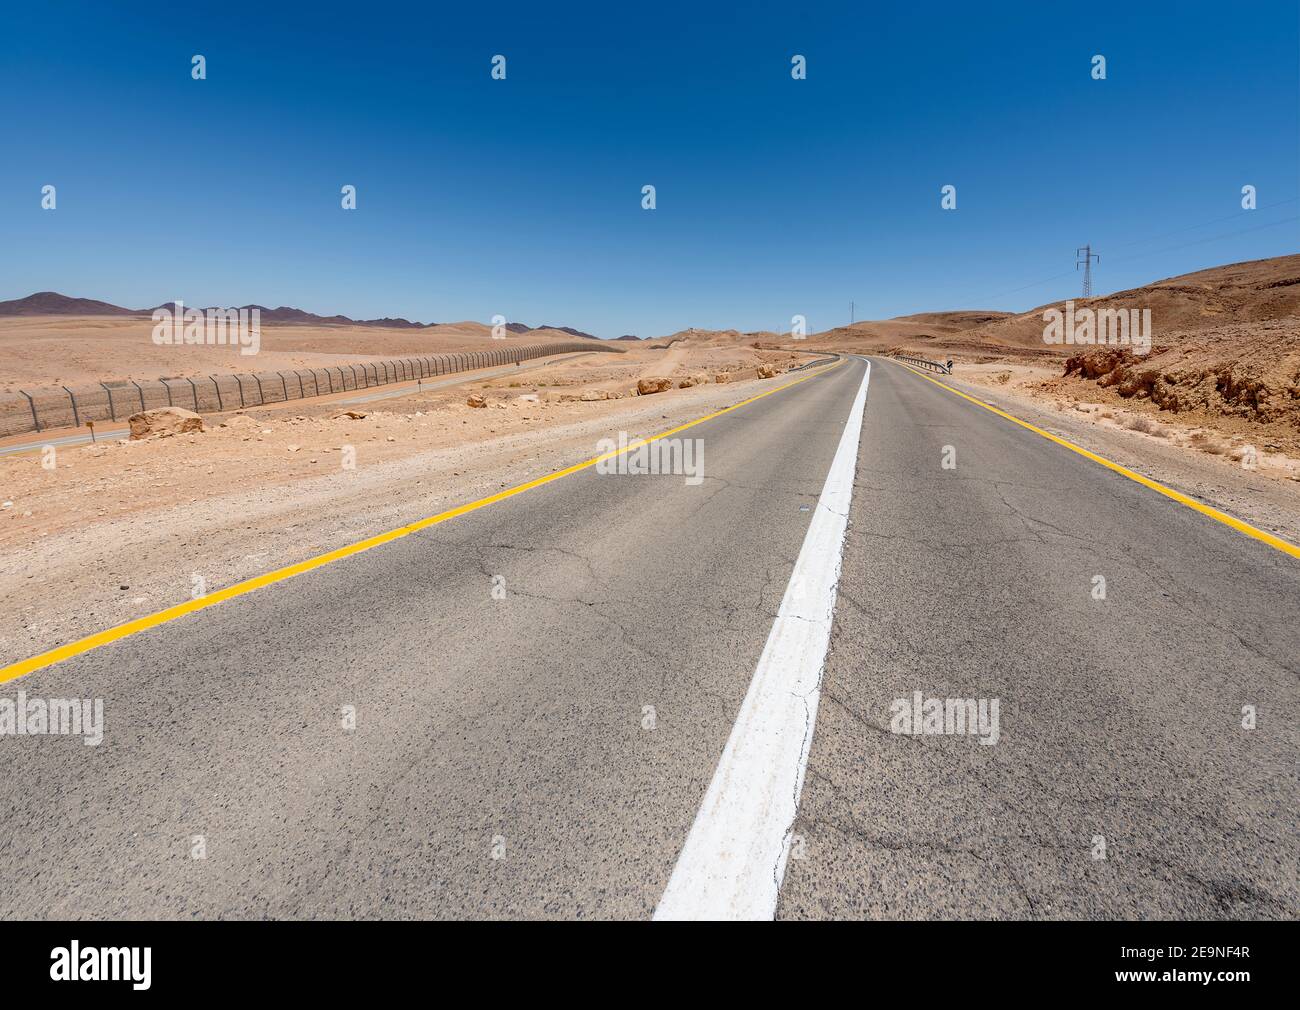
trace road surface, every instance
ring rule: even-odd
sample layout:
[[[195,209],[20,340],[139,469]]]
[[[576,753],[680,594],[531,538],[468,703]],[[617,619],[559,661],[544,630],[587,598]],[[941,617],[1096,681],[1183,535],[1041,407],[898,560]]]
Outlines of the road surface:
[[[880,358],[849,360],[680,433],[703,441],[704,479],[580,471],[366,551],[228,600],[0,685],[0,697],[104,698],[106,737],[96,748],[62,737],[2,738],[0,853],[8,870],[0,910],[7,917],[651,917],[692,917],[731,907],[787,918],[1294,917],[1300,897],[1297,764],[1300,562]],[[920,697],[998,703],[997,733],[894,733],[898,703]],[[756,867],[718,907],[669,886],[671,878],[722,880],[745,851],[771,853],[773,817],[787,806],[794,821],[777,825],[778,862]],[[826,584],[835,602],[822,657],[812,636],[781,652]],[[787,681],[813,660],[812,689],[798,688],[807,717],[790,736]],[[755,790],[789,782],[761,819],[742,815]]]

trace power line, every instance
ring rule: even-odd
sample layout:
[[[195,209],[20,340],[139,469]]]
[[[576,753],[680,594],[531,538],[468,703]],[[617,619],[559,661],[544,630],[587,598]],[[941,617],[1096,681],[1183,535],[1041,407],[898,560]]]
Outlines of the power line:
[[[1123,262],[1131,260],[1178,250],[1203,243],[1236,236],[1275,227],[1292,222],[1300,221],[1300,214],[1291,217],[1250,228],[1206,237],[1158,250],[1135,254],[1125,257],[1120,257],[1118,261]]]
[[[1207,237],[1153,251],[1133,254],[1115,259],[1110,262],[1126,262],[1148,256],[1157,255],[1208,242],[1261,230],[1300,220],[1300,216],[1295,216],[1249,228]],[[983,295],[976,299],[967,299],[959,308],[986,303],[1068,277],[1071,273],[1062,272],[1051,276],[991,295]],[[1247,214],[1253,214],[1259,211],[1242,211],[1235,214],[1200,223],[1120,245],[1116,248],[1127,248],[1174,234],[1180,234],[1227,220],[1237,220]],[[1268,204],[1257,210],[1267,210],[1295,203],[1299,197]]]
[[[1236,220],[1248,215],[1257,213],[1262,210],[1267,210],[1295,203],[1300,197],[1270,203],[1252,211],[1242,210],[1231,215],[1192,225],[1118,245],[1113,248],[1123,249],[1173,235],[1179,234],[1231,220]]]

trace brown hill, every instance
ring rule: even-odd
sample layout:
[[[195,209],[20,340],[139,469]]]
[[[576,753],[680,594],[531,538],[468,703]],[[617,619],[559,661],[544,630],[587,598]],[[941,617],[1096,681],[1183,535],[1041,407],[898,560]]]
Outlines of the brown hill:
[[[595,340],[602,339],[594,335],[571,327],[546,324],[536,327],[531,327],[526,324],[516,322],[506,324],[506,329],[511,332],[517,334],[537,333],[542,331],[561,333],[576,337]]]
[[[1076,307],[1150,309],[1155,345],[1175,344],[1198,332],[1242,325],[1247,329],[1232,331],[1239,340],[1252,324],[1300,317],[1300,254],[1221,266],[1153,282],[1147,285],[1089,299],[1073,298]],[[1043,311],[1064,306],[1064,298],[1020,313],[971,310],[914,314],[881,321],[866,321],[809,336],[811,346],[879,351],[900,347],[923,353],[929,348],[946,353],[1067,355],[1076,348],[1045,345]]]
[[[1158,345],[1194,331],[1240,323],[1254,323],[1300,315],[1300,254],[1216,267],[1157,281],[1147,285],[1089,299],[1074,298],[1076,308],[1151,309],[1153,342]],[[1038,348],[1043,346],[1044,310],[1065,305],[1062,299],[976,328],[971,332],[993,344]]]
[[[81,315],[99,315],[110,316],[139,314],[134,311],[97,300],[71,297],[52,291],[42,291],[22,298],[0,302],[0,316]]]

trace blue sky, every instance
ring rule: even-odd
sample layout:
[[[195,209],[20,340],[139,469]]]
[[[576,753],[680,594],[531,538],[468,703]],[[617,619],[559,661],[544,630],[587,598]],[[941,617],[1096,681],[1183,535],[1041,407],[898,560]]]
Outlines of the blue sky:
[[[193,304],[282,304],[357,317],[395,315],[427,321],[506,318],[575,326],[603,336],[665,334],[688,326],[786,330],[797,312],[815,331],[846,322],[852,299],[859,319],[957,307],[1021,310],[1077,292],[1073,249],[1089,241],[1100,253],[1095,289],[1111,291],[1207,266],[1300,251],[1300,7],[1292,0],[1244,6],[1126,2],[1083,4],[654,4],[84,4],[10,5],[0,43],[0,100],[6,141],[0,161],[0,299],[47,289],[139,307],[179,297]],[[1257,186],[1259,210],[1241,211],[1241,186]],[[57,186],[57,211],[40,209],[41,186]],[[790,78],[791,55],[807,56],[807,80]],[[340,209],[342,185],[357,186],[357,210]],[[957,186],[957,210],[939,209],[944,184]],[[191,56],[207,57],[207,80],[191,80]],[[507,56],[507,80],[491,80],[491,57]],[[657,187],[657,210],[640,209],[644,184]],[[1105,54],[1107,80],[1091,79],[1090,59]]]

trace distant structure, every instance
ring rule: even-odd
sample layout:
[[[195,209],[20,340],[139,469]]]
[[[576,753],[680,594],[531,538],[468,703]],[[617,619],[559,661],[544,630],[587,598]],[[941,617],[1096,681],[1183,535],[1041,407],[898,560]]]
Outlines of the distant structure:
[[[1088,298],[1092,297],[1092,287],[1091,264],[1094,259],[1099,262],[1099,255],[1092,252],[1090,244],[1076,249],[1076,270],[1082,265],[1083,271],[1082,298]]]

